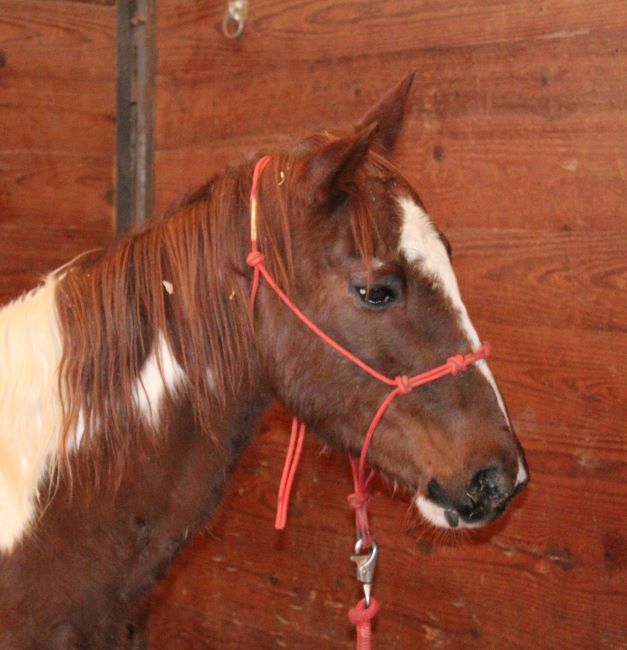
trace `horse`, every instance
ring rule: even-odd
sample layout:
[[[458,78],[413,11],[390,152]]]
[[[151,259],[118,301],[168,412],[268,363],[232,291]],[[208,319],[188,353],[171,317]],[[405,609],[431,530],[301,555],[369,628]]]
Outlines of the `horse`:
[[[258,155],[215,176],[157,218],[123,236],[103,251],[89,252],[48,275],[40,285],[0,310],[0,645],[3,649],[138,648],[145,644],[149,599],[155,585],[192,536],[210,520],[236,461],[255,436],[261,414],[277,398],[327,445],[357,458],[362,450],[370,467],[411,490],[416,508],[434,527],[463,529],[482,526],[498,517],[528,482],[528,466],[488,362],[477,355],[463,372],[452,372],[416,389],[401,381],[366,450],[363,434],[390,389],[305,327],[262,278],[250,300],[261,258],[250,260],[250,190]],[[482,348],[459,292],[446,236],[432,223],[417,192],[391,161],[401,131],[413,78],[411,74],[388,91],[358,122],[353,132],[336,135],[324,131],[270,152],[259,179],[255,233],[265,268],[291,302],[344,350],[383,376],[405,378]]]

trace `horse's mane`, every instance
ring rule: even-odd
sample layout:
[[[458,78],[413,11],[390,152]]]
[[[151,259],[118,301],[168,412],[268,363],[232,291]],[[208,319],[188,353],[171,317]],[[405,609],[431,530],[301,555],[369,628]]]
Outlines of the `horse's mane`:
[[[133,442],[132,435],[147,429],[132,398],[139,375],[159,336],[163,336],[186,376],[185,389],[196,423],[211,435],[211,421],[217,410],[224,408],[252,375],[256,361],[252,349],[253,332],[247,306],[250,274],[244,262],[249,248],[249,194],[254,160],[232,168],[190,193],[161,216],[111,246],[106,252],[80,259],[65,270],[57,291],[57,310],[62,333],[63,350],[60,368],[60,389],[64,413],[62,456],[66,458],[79,426],[85,441],[97,440],[110,459],[123,459]],[[301,195],[303,150],[313,150],[334,138],[325,133],[289,149],[273,152],[272,162],[262,177],[259,240],[269,270],[288,292],[293,275],[292,214]],[[378,234],[363,180],[365,173],[358,171],[353,182],[343,189],[351,198],[351,226],[356,250],[368,265]],[[378,169],[390,169],[390,164],[383,158],[372,152],[367,159]],[[166,401],[175,397],[166,393]]]

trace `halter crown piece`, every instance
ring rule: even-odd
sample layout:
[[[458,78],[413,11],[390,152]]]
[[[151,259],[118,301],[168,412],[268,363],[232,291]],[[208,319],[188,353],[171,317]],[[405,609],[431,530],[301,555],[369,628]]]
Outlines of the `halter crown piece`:
[[[306,316],[289,298],[277,284],[264,265],[265,255],[258,250],[258,188],[262,172],[271,160],[271,156],[263,156],[256,164],[253,175],[250,198],[251,249],[245,260],[254,270],[249,303],[252,318],[255,300],[261,276],[294,315],[327,344],[373,378],[392,388],[376,412],[366,433],[359,458],[349,457],[353,477],[354,491],[348,498],[349,505],[355,510],[356,536],[355,554],[350,559],[356,563],[357,578],[362,584],[364,596],[349,613],[349,620],[356,626],[358,650],[370,649],[371,635],[370,623],[379,610],[379,603],[371,594],[375,568],[378,555],[378,547],[371,535],[367,510],[370,499],[368,487],[374,475],[373,469],[366,476],[366,460],[369,447],[375,430],[386,411],[395,398],[409,393],[416,388],[448,375],[456,375],[478,361],[485,360],[491,353],[491,346],[486,341],[473,353],[450,356],[444,364],[426,372],[412,376],[398,376],[393,379],[378,372],[331,338]],[[281,529],[285,528],[289,497],[302,449],[306,428],[304,423],[293,417],[290,440],[279,488],[275,528]]]

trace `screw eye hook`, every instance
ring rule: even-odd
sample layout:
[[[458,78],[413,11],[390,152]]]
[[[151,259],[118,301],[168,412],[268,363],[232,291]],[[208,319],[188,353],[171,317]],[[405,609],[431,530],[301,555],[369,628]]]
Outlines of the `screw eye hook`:
[[[222,24],[222,29],[225,36],[230,39],[238,39],[242,35],[245,25],[248,13],[248,0],[230,0],[227,4]]]

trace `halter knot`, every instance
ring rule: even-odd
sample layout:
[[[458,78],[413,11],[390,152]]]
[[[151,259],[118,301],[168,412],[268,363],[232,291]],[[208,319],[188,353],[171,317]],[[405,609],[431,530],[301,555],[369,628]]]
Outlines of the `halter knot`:
[[[359,510],[366,507],[370,503],[371,497],[367,493],[363,492],[354,492],[348,496],[347,500],[350,507],[356,510]]]
[[[468,363],[463,355],[459,354],[448,358],[446,364],[450,369],[453,376],[457,375],[458,373],[466,370]]]
[[[405,375],[400,376],[396,376],[395,379],[398,388],[399,394],[404,395],[409,393],[412,389],[409,378]]]
[[[362,598],[355,607],[349,610],[348,615],[349,621],[356,626],[372,620],[377,614],[380,608],[380,603],[375,597],[371,597],[369,608],[365,606],[365,599]]]
[[[261,264],[265,260],[265,256],[262,252],[258,251],[251,251],[246,258],[246,262],[248,266],[255,267]]]

